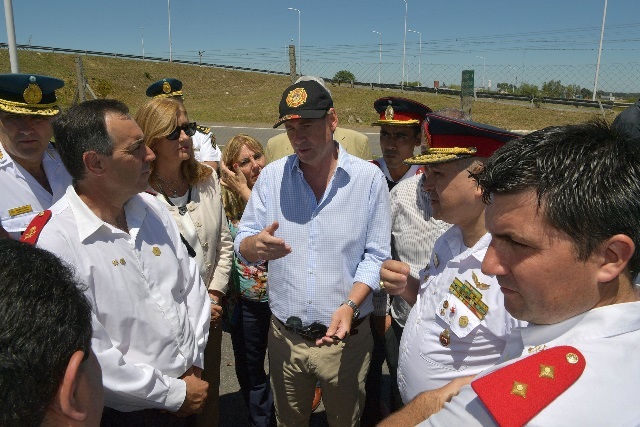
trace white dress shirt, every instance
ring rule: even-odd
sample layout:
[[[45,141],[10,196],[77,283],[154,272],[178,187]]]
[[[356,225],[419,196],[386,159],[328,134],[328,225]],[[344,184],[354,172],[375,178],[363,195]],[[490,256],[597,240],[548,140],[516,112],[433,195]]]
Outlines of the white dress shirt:
[[[42,165],[52,190],[51,194],[29,173],[11,158],[9,154],[0,146],[0,224],[14,239],[18,239],[36,214],[47,209],[64,195],[67,188],[71,182],[71,178],[59,157],[53,146],[50,144],[43,154]]]
[[[640,349],[640,301],[599,307],[554,325],[533,325],[520,329],[515,329],[509,337],[501,360],[513,359],[486,370],[482,376],[544,349],[565,345],[576,347],[585,358],[586,366],[578,380],[527,423],[526,426],[640,426],[640,407],[637,403],[637,391],[640,378],[640,364],[637,359]],[[495,422],[470,385],[465,387],[441,410],[419,426],[496,426]]]
[[[385,161],[384,158],[381,157],[371,161],[375,164],[380,168],[385,176],[386,180],[390,182],[396,183],[396,184],[415,175],[422,173],[421,165],[411,165],[407,172],[402,176],[399,180],[395,181],[392,178]]]
[[[461,229],[457,226],[453,226],[436,241],[428,266],[420,272],[421,284],[416,303],[409,314],[401,340],[399,354],[398,385],[403,400],[406,404],[421,392],[438,388],[459,377],[476,374],[496,363],[505,345],[507,336],[513,328],[527,324],[511,317],[504,308],[503,295],[495,277],[485,275],[479,270],[492,236],[487,233],[471,248],[466,248],[463,243]],[[488,307],[483,320],[449,289],[456,278],[481,293],[481,301]]]
[[[151,195],[143,193],[132,197],[124,206],[129,232],[126,233],[100,220],[78,196],[73,187],[69,186],[65,196],[51,208],[53,216],[43,229],[37,245],[54,253],[74,267],[77,278],[88,287],[85,292],[91,304],[93,329],[92,346],[102,367],[106,406],[123,412],[153,408],[176,411],[182,406],[186,392],[186,385],[179,377],[193,365],[203,367],[203,353],[207,340],[210,321],[210,301],[195,262],[189,257],[181,241],[177,226],[167,210]]]

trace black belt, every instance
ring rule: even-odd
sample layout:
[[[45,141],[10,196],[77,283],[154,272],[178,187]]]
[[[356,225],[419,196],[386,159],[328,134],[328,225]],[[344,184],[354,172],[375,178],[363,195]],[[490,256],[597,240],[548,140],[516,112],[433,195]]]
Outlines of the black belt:
[[[291,332],[296,334],[309,341],[315,341],[317,338],[310,337],[310,332],[312,332],[307,329],[310,327],[304,328],[293,328],[289,326],[285,323],[280,320],[275,316],[272,318],[282,327]],[[369,315],[367,315],[358,318],[352,322],[350,330],[348,335],[358,335],[358,328],[364,321],[368,319]],[[325,328],[326,332],[326,326],[320,325]]]

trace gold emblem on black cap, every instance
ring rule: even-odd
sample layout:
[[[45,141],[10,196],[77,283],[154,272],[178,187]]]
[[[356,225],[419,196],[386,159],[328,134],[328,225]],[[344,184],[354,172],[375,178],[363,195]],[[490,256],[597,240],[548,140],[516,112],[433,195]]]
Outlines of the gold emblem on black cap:
[[[296,88],[289,92],[286,99],[287,106],[291,108],[295,108],[305,103],[307,99],[307,91],[303,88]]]
[[[167,94],[171,92],[172,89],[170,84],[169,83],[165,81],[162,85],[162,89],[163,93]]]
[[[388,120],[393,120],[394,116],[394,110],[392,106],[390,105],[386,107],[385,112],[385,119]]]
[[[42,99],[42,90],[35,81],[36,80],[34,76],[31,76],[29,80],[31,82],[23,92],[23,98],[27,104],[38,104]]]

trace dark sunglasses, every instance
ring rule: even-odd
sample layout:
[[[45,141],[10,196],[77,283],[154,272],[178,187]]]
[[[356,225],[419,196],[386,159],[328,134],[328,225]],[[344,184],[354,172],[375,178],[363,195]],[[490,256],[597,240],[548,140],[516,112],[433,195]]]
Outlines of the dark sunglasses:
[[[192,122],[181,126],[177,126],[171,133],[165,137],[169,140],[176,140],[180,137],[181,131],[184,131],[186,135],[190,137],[194,135],[197,131],[196,122]]]
[[[288,318],[285,324],[285,329],[289,331],[297,334],[301,336],[306,339],[314,341],[326,335],[327,330],[326,326],[320,323],[314,322],[308,326],[304,327],[303,328],[301,319],[295,316],[293,316]]]

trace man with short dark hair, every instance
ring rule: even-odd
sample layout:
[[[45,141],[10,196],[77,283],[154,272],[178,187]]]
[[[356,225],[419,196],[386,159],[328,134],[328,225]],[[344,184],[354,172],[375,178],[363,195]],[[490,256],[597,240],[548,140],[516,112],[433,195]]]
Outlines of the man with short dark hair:
[[[379,266],[389,255],[390,224],[388,191],[382,172],[372,164],[349,154],[332,138],[338,119],[330,94],[317,81],[302,81],[286,88],[282,96],[279,109],[280,117],[274,127],[284,124],[295,154],[272,163],[260,174],[243,215],[235,242],[236,252],[246,263],[269,260],[268,290],[270,307],[273,313],[269,339],[270,374],[278,423],[287,426],[307,426],[311,412],[311,404],[317,380],[321,383],[324,405],[330,425],[358,425],[364,401],[364,381],[368,369],[372,342],[368,316],[373,309],[370,293],[379,290]]]
[[[72,270],[51,253],[10,239],[0,239],[0,311],[0,426],[99,426],[103,406],[103,394],[100,365],[91,349],[91,307],[80,289],[81,285],[74,279]]]
[[[54,147],[50,142],[52,135],[51,121],[60,113],[54,91],[63,87],[65,82],[56,78],[32,74],[1,74],[0,82],[0,237],[19,238],[35,215],[41,211],[47,209],[63,195],[71,180]]]
[[[54,133],[61,157],[74,180],[63,198],[29,225],[35,229],[30,241],[38,240],[38,245],[57,254],[74,267],[76,275],[87,287],[86,294],[91,302],[93,329],[92,347],[102,365],[106,407],[103,416],[102,425],[181,425],[187,422],[187,416],[200,412],[206,398],[208,384],[200,378],[203,366],[203,353],[208,335],[211,312],[211,303],[195,263],[182,243],[177,226],[170,214],[152,195],[144,193],[155,154],[144,144],[142,131],[129,114],[127,106],[117,100],[93,100],[76,105],[54,122]]]
[[[442,389],[422,394],[387,422],[388,426],[413,425],[428,417],[422,425],[575,425],[637,425],[640,415],[635,392],[640,374],[640,366],[633,356],[640,351],[640,287],[632,284],[632,277],[640,271],[640,198],[640,146],[624,134],[612,132],[606,123],[600,121],[577,125],[547,128],[512,141],[496,152],[476,176],[486,203],[486,227],[493,237],[483,262],[482,270],[497,277],[507,310],[516,318],[530,322],[527,327],[513,330],[498,364],[480,374],[467,388],[453,383]]]

